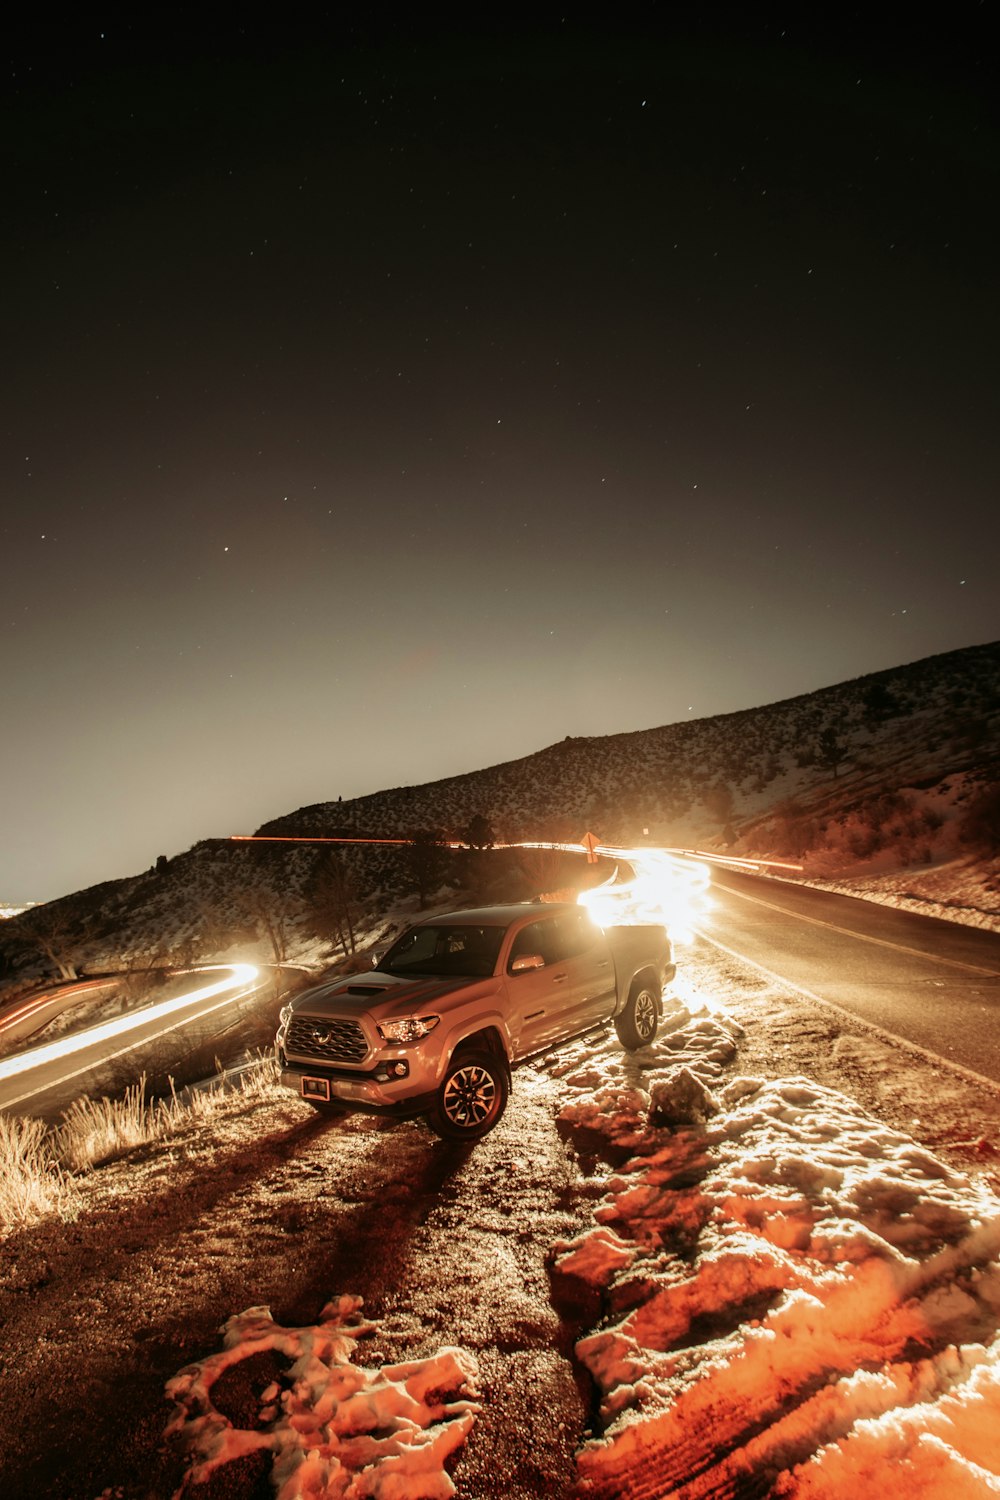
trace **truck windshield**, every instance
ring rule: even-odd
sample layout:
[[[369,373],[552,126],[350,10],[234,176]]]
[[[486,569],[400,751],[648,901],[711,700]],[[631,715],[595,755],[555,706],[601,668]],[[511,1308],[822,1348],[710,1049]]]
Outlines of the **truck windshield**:
[[[464,925],[430,924],[411,929],[392,946],[378,964],[376,969],[398,976],[437,975],[449,977],[487,977],[494,973],[505,927]]]

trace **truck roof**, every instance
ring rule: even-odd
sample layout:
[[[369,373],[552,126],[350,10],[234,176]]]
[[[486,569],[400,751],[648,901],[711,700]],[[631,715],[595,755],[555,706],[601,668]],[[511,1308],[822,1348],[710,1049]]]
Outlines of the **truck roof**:
[[[574,903],[521,902],[486,906],[429,916],[414,925],[435,925],[443,923],[454,925],[481,925],[506,926],[523,917],[535,915],[553,915],[566,911],[575,911],[581,909]]]

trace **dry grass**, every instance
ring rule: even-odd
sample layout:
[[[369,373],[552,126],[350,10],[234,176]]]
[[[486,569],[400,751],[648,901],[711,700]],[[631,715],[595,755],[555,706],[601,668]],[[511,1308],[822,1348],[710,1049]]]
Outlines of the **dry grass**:
[[[38,1120],[0,1114],[0,1225],[13,1229],[55,1214],[65,1218],[72,1218],[76,1205],[76,1192],[71,1177],[53,1155],[44,1123]]]
[[[22,1226],[54,1214],[72,1218],[77,1198],[74,1177],[141,1145],[166,1139],[197,1122],[207,1120],[229,1108],[234,1096],[242,1103],[273,1097],[277,1082],[276,1064],[271,1056],[263,1055],[254,1060],[229,1087],[222,1083],[179,1097],[148,1101],[144,1076],[119,1099],[78,1099],[65,1113],[61,1124],[51,1131],[39,1120],[0,1115],[0,1221],[10,1227]]]

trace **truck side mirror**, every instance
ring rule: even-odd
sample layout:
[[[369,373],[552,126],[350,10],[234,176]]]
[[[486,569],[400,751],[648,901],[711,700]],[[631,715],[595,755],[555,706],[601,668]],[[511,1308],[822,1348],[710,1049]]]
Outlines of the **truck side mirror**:
[[[511,975],[539,969],[545,967],[545,958],[540,954],[524,954],[514,958],[510,966]]]

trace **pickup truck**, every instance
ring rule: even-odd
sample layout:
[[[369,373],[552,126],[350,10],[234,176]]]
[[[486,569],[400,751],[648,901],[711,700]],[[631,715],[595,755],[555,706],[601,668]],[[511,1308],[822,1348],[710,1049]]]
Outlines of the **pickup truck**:
[[[422,1116],[436,1133],[447,1140],[477,1140],[498,1124],[509,1098],[512,1066],[592,1028],[613,1023],[623,1047],[634,1051],[655,1039],[664,987],[675,975],[671,943],[664,926],[598,927],[584,907],[571,904],[526,903],[482,908],[428,918],[405,931],[369,973],[334,979],[305,991],[282,1010],[275,1045],[283,1083],[320,1110],[365,1112],[408,1118]]]

